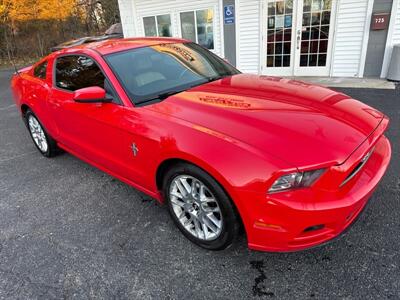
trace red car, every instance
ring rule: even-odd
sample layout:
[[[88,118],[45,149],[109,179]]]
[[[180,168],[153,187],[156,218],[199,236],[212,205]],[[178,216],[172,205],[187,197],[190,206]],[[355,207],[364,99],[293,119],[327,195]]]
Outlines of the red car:
[[[230,245],[244,226],[249,248],[268,251],[291,251],[304,249],[328,241],[342,233],[359,215],[388,167],[391,154],[390,143],[384,135],[389,119],[379,111],[345,95],[326,88],[288,79],[242,74],[222,59],[198,45],[185,40],[162,38],[139,38],[107,41],[79,46],[53,53],[32,66],[22,70],[12,77],[12,88],[15,101],[37,148],[45,157],[53,157],[61,148],[166,204],[175,223],[185,236],[198,245],[208,249],[223,249]]]

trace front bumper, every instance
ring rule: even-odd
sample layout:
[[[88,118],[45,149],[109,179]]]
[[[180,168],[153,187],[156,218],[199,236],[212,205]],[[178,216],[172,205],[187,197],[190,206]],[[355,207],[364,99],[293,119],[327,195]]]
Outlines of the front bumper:
[[[307,188],[272,194],[259,194],[249,191],[240,191],[240,198],[253,200],[248,202],[252,206],[246,207],[244,221],[247,234],[249,248],[257,250],[279,252],[297,251],[312,247],[328,241],[340,235],[345,229],[351,225],[363,209],[385,172],[389,164],[391,153],[390,143],[383,134],[376,142],[373,154],[358,173],[346,185],[334,189],[314,188]]]

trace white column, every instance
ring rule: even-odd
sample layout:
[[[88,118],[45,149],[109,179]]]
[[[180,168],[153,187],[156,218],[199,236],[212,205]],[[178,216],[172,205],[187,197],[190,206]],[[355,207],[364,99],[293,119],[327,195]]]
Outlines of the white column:
[[[361,53],[359,69],[358,73],[358,77],[363,77],[365,65],[368,46],[370,28],[373,8],[374,0],[368,0],[368,4],[366,14],[363,42]]]
[[[123,33],[125,38],[138,36],[137,35],[136,24],[136,13],[134,9],[134,0],[118,0],[120,13],[122,27],[123,29]]]
[[[400,0],[393,0],[392,8],[389,26],[386,43],[383,64],[381,73],[380,78],[386,78],[388,69],[390,62],[392,50],[394,44],[400,43]]]

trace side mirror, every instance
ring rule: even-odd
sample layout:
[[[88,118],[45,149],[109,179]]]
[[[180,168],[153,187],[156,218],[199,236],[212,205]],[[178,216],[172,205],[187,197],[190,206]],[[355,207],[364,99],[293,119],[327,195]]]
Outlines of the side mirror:
[[[74,94],[73,98],[75,102],[84,103],[107,103],[112,101],[113,100],[106,97],[106,92],[103,88],[95,86],[92,87],[89,87],[76,90]]]

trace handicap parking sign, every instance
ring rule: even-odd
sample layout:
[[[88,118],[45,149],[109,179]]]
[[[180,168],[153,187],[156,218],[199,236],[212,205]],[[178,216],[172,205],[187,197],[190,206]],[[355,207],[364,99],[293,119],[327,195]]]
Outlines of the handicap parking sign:
[[[235,20],[234,5],[227,5],[225,6],[224,7],[224,23],[227,24],[234,24]]]

